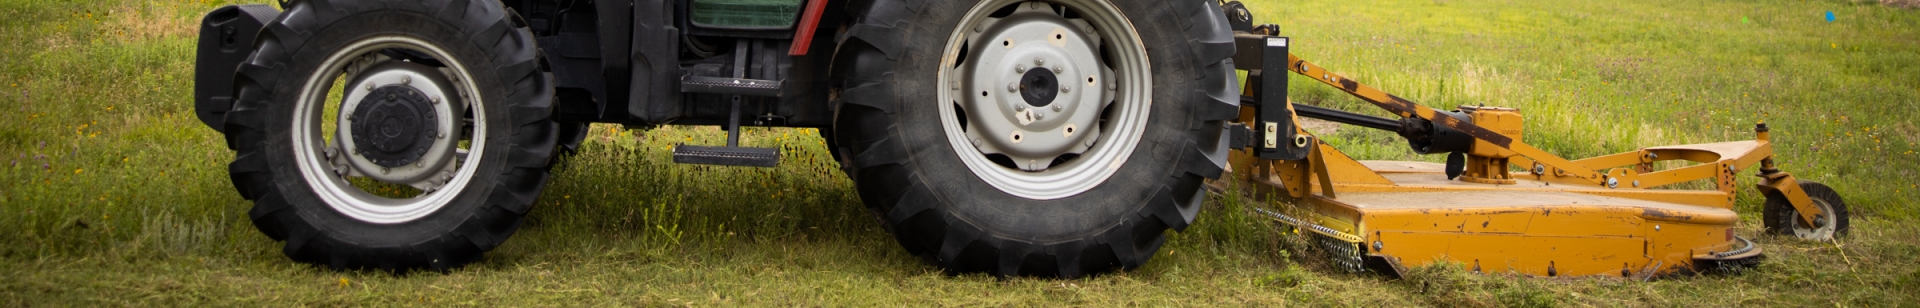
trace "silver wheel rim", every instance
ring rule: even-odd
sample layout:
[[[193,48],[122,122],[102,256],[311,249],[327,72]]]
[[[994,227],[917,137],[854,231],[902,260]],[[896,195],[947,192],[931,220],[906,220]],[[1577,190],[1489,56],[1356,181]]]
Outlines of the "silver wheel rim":
[[[443,48],[420,39],[406,36],[376,36],[359,40],[330,55],[300,89],[290,131],[294,157],[303,180],[324,203],[341,214],[365,222],[385,224],[405,223],[432,214],[451,202],[473,177],[485,148],[486,114],[474,83],[463,76],[471,76],[466,68]],[[353,89],[366,83],[382,86],[401,84],[411,86],[435,98],[435,125],[441,136],[433,142],[432,150],[421,159],[419,164],[382,170],[352,154],[355,146],[348,136],[352,126],[348,116],[365,92]],[[380,55],[378,50],[403,49],[423,53],[448,65],[437,72],[407,71],[364,71],[396,60]],[[422,191],[417,196],[393,198],[376,195],[350,183],[350,178],[366,178],[385,183],[407,185]],[[342,75],[347,82],[366,81],[360,84],[345,85],[346,93],[335,118],[325,119],[329,90]],[[333,142],[326,140],[325,123],[338,126]],[[472,130],[462,129],[462,114],[470,114]],[[457,149],[462,137],[470,137],[468,149]]]
[[[1810,198],[1813,202],[1822,212],[1827,214],[1820,217],[1822,224],[1818,227],[1813,227],[1809,226],[1798,217],[1799,213],[1794,213],[1793,219],[1792,230],[1795,236],[1805,239],[1816,240],[1826,240],[1831,239],[1836,232],[1837,228],[1837,223],[1834,217],[1835,210],[1831,204],[1824,199],[1816,198]]]
[[[1073,196],[1098,186],[1118,171],[1141,140],[1151,107],[1151,70],[1142,44],[1131,23],[1111,3],[1093,0],[1059,0],[1051,2],[1008,0],[986,0],[969,11],[949,39],[938,76],[941,124],[954,150],[972,173],[1002,192],[1029,199],[1048,200]],[[1052,74],[1057,93],[1049,100],[1023,97],[1031,90],[1032,70]],[[1012,14],[994,16],[1010,6]]]

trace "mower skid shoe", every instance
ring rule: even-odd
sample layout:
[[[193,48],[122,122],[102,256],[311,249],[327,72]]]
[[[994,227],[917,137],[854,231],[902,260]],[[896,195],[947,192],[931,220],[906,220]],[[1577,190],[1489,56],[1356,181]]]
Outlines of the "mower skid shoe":
[[[194,84],[195,114],[202,123],[217,131],[224,132],[224,116],[232,107],[234,99],[234,76],[239,65],[253,52],[256,35],[272,20],[278,15],[279,11],[271,6],[262,4],[224,6],[209,13],[202,19],[196,54]]]

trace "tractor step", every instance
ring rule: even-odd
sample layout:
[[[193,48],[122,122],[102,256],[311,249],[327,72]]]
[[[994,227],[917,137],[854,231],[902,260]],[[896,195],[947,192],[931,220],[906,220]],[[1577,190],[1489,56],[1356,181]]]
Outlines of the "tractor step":
[[[696,76],[684,76],[681,81],[681,91],[688,93],[699,93],[775,97],[779,96],[785,82],[778,80],[764,80],[740,78],[708,77]]]
[[[726,147],[715,147],[686,145],[682,144],[675,147],[673,151],[673,159],[674,163],[713,165],[763,167],[773,167],[777,165],[781,156],[779,150],[774,148]]]

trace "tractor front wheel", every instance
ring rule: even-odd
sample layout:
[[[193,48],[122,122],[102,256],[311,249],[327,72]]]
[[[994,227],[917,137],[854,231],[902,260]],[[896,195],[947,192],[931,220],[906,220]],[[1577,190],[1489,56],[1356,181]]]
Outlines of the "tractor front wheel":
[[[553,93],[550,74],[544,71],[531,33],[515,14],[494,1],[399,1],[314,0],[294,2],[270,24],[236,78],[238,101],[225,118],[225,131],[230,147],[238,153],[229,168],[232,182],[243,197],[255,201],[249,214],[255,226],[272,239],[285,241],[283,252],[293,260],[341,269],[370,268],[405,270],[420,268],[444,270],[477,260],[512,235],[545,184],[558,129],[550,117]]]

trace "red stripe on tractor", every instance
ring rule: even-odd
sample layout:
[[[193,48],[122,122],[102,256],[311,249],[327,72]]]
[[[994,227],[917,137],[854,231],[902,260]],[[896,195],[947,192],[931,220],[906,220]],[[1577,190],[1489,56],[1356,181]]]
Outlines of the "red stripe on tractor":
[[[821,15],[828,0],[813,0],[808,2],[800,23],[796,29],[793,43],[790,48],[789,53],[790,56],[803,56],[807,54]]]

